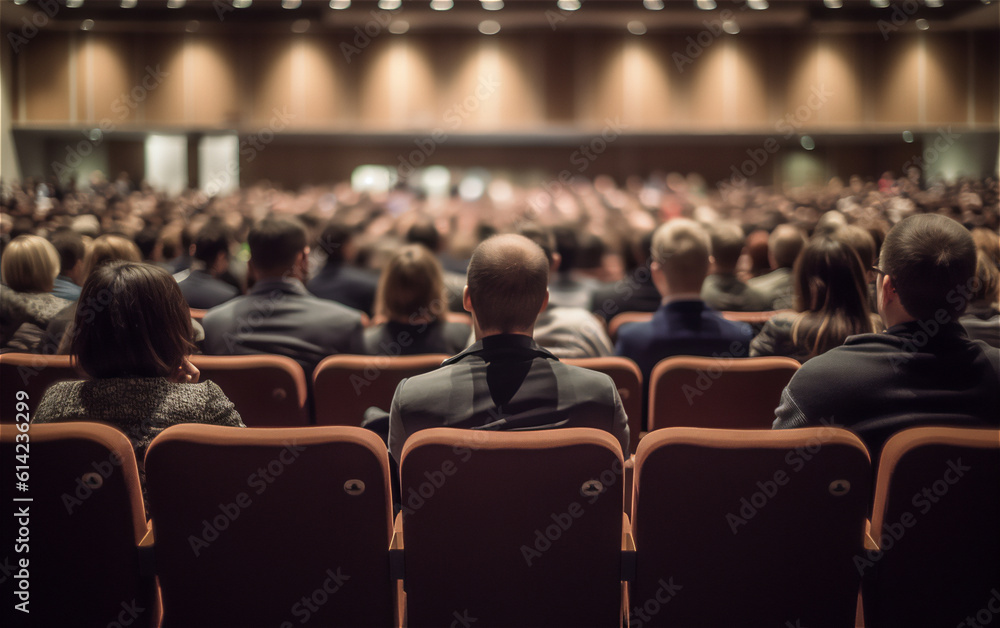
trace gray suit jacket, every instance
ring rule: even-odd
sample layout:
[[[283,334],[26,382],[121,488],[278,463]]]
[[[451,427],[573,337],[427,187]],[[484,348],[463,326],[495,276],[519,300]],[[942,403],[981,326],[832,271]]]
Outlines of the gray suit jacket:
[[[362,320],[360,312],[337,303],[312,296],[298,280],[266,280],[257,283],[249,294],[231,300],[210,310],[204,317],[205,339],[203,345],[203,353],[217,355],[241,355],[267,353],[283,355],[293,358],[303,366],[308,378],[318,363],[326,356],[341,353],[364,354]]]
[[[768,273],[748,280],[747,285],[763,295],[765,302],[769,303],[769,310],[789,309],[794,307],[793,280],[791,268],[779,268]]]
[[[437,370],[404,380],[397,387],[390,410],[389,450],[398,462],[407,436],[420,430],[435,427],[522,431],[568,427],[589,427],[608,431],[620,441],[624,455],[628,458],[629,430],[626,416],[616,386],[606,374],[564,364],[527,336],[513,334],[485,337],[461,353],[447,360]]]

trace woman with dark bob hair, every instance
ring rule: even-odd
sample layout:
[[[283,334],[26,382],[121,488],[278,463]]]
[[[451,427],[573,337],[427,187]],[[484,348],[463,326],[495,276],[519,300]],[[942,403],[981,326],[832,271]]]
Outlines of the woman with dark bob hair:
[[[751,343],[750,352],[751,357],[775,355],[791,357],[802,362],[841,345],[848,336],[876,331],[875,317],[869,312],[866,271],[857,253],[847,242],[831,237],[818,237],[811,240],[800,254],[793,267],[793,286],[797,312],[783,312],[772,317]]]
[[[46,391],[33,418],[34,423],[89,421],[109,423],[123,431],[132,441],[141,472],[144,453],[152,439],[166,428],[179,423],[202,423],[245,428],[234,405],[217,385],[210,381],[198,383],[199,372],[188,359],[194,349],[190,313],[176,281],[164,270],[152,265],[126,261],[114,261],[96,267],[84,283],[75,314],[71,352],[78,367],[92,379],[56,383]]]

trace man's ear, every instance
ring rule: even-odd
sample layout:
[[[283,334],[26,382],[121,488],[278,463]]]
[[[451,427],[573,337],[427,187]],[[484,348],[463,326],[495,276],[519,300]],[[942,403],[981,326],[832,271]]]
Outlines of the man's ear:
[[[549,303],[550,295],[547,288],[545,294],[539,313],[540,314],[545,311]]]
[[[463,309],[471,314],[473,311],[472,306],[471,299],[468,286],[466,285],[463,289],[462,299]]]

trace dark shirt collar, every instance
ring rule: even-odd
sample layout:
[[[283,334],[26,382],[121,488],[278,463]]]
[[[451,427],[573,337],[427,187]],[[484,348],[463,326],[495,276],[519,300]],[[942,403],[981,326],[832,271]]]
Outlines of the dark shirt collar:
[[[257,281],[249,294],[257,295],[271,292],[278,291],[288,294],[295,294],[303,296],[309,296],[310,294],[306,289],[302,282],[297,279],[289,278],[272,278]]]
[[[558,360],[553,354],[538,345],[531,337],[521,334],[498,334],[482,338],[462,352],[444,361],[442,365],[454,364],[471,355],[477,355],[487,361],[510,359],[532,359],[536,357]]]

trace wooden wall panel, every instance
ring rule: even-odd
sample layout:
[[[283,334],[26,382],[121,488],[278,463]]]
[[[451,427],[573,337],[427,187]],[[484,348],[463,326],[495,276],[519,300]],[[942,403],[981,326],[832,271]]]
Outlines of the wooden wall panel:
[[[930,125],[939,124],[960,124],[968,121],[968,59],[964,36],[949,33],[936,37],[924,37],[926,60],[926,123]]]
[[[24,120],[32,122],[67,122],[74,121],[76,112],[71,110],[71,103],[77,99],[71,96],[71,90],[76,88],[73,78],[79,67],[72,58],[73,38],[62,33],[40,32],[20,53],[24,58],[24,69],[25,105]]]
[[[255,129],[266,127],[276,112],[289,111],[296,115],[297,108],[293,101],[293,87],[292,54],[285,38],[270,38],[260,37],[252,48],[250,60],[252,79],[247,89],[250,93],[250,113],[246,120],[248,128]]]
[[[138,78],[134,74],[131,37],[109,34],[88,33],[80,39],[78,58],[81,69],[81,94],[79,100],[80,119],[99,124],[110,124],[116,128],[122,125],[135,125],[138,121],[136,110],[150,86],[156,86],[156,77],[145,78],[145,72]]]
[[[920,37],[900,34],[895,34],[888,44],[880,40],[876,42],[870,39],[866,42],[868,50],[866,56],[874,68],[870,76],[869,97],[874,99],[873,108],[873,121],[877,123],[897,125],[906,125],[923,124],[920,115],[918,84],[921,61]]]
[[[295,117],[289,126],[294,129],[326,128],[333,124],[345,126],[356,117],[356,96],[352,87],[355,65],[347,63],[336,42],[324,37],[298,36],[291,44],[292,99],[290,111]]]
[[[974,123],[991,125],[995,128],[1000,122],[1000,34],[975,33],[969,35],[972,59],[974,70],[972,77],[974,98]]]
[[[240,107],[238,102],[237,69],[237,51],[230,40],[219,37],[191,36],[185,38],[182,53],[183,58],[184,120],[185,124],[203,127],[231,127],[238,124]]]
[[[148,36],[143,39],[140,48],[144,62],[143,67],[159,68],[163,75],[162,80],[156,89],[150,90],[141,106],[144,123],[152,125],[184,125],[187,117],[185,98],[186,86],[184,46],[186,37]]]

